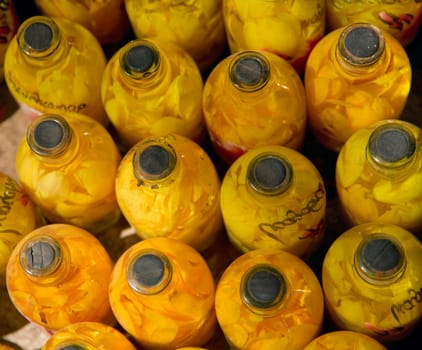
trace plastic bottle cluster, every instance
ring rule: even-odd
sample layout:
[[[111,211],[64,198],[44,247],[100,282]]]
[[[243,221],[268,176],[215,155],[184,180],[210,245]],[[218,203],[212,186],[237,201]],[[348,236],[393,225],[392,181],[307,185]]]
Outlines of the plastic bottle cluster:
[[[5,288],[17,312],[50,336],[41,350],[230,349],[242,350],[395,349],[415,341],[422,318],[422,129],[401,117],[412,88],[412,68],[407,49],[416,38],[422,17],[422,1],[270,1],[248,0],[145,1],[141,0],[73,1],[34,0],[35,12],[25,16],[14,10],[12,1],[0,1],[0,74],[12,97],[28,118],[28,126],[16,150],[16,176],[0,173],[0,288]],[[121,239],[121,228],[132,233],[137,240],[114,255],[108,249]],[[13,349],[13,343],[0,343],[0,349]]]

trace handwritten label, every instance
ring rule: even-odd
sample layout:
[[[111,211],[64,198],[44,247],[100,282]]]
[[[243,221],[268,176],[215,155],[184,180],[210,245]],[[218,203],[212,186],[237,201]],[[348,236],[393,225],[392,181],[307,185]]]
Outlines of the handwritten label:
[[[43,100],[39,95],[38,92],[29,92],[21,87],[19,84],[14,81],[12,77],[10,72],[8,72],[8,76],[9,86],[15,93],[17,95],[28,101],[40,106],[40,107],[47,108],[50,110],[57,110],[63,112],[72,112],[79,113],[87,107],[87,104],[83,103],[78,105],[74,104],[56,104],[50,101]]]
[[[321,201],[324,197],[325,193],[323,185],[320,182],[317,189],[314,193],[313,196],[306,204],[303,208],[298,211],[290,210],[286,211],[286,216],[283,220],[270,223],[261,223],[258,227],[260,231],[269,236],[275,239],[279,240],[278,236],[274,233],[286,227],[294,224],[302,220],[304,216],[313,213],[319,212],[322,208]],[[300,239],[306,238],[302,236],[298,238]],[[317,232],[321,231],[317,227]],[[310,237],[314,235],[309,235]]]
[[[408,291],[409,298],[400,303],[392,304],[391,308],[391,312],[393,316],[397,322],[401,323],[400,318],[400,316],[405,314],[419,305],[422,301],[422,286],[418,289],[420,290],[410,289]]]

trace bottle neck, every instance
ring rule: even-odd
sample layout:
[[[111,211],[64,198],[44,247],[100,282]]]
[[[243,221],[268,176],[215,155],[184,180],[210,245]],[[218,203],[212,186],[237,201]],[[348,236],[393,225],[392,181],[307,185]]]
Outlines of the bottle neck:
[[[179,173],[180,166],[176,152],[172,146],[164,139],[158,137],[158,139],[147,141],[140,144],[135,149],[132,160],[133,169],[133,173],[138,182],[138,186],[146,186],[152,189],[156,189],[171,184]]]
[[[164,73],[166,64],[162,54],[158,47],[150,41],[137,39],[139,40],[133,40],[122,48],[119,53],[119,68],[120,76],[124,82],[126,84],[135,88],[145,89],[149,89],[159,84]]]
[[[49,67],[59,61],[64,56],[67,49],[66,41],[62,37],[62,33],[56,22],[51,18],[43,16],[34,16],[25,21],[21,26],[17,34],[17,42],[23,58],[29,63],[36,66],[44,66],[48,63]]]
[[[38,284],[46,285],[58,283],[67,277],[68,273],[68,257],[69,255],[65,246],[54,238],[48,235],[44,235],[40,236],[37,236],[27,241],[22,247],[19,253],[20,264],[24,272],[30,280]]]
[[[384,35],[380,29],[374,25],[362,23],[356,23],[348,26],[341,32],[335,50],[335,57],[338,63],[345,72],[352,75],[366,75],[375,73],[383,66],[386,59],[386,51]]]
[[[44,163],[62,165],[72,160],[75,156],[79,148],[79,141],[77,135],[73,130],[65,118],[58,115],[48,114],[44,114],[33,121],[27,129],[26,137],[27,143],[33,154],[40,158]]]
[[[282,273],[272,266],[263,264],[265,265],[256,265],[249,269],[242,278],[241,283],[241,297],[242,301],[252,312],[265,317],[270,317],[278,313],[283,306],[288,294],[288,283]]]

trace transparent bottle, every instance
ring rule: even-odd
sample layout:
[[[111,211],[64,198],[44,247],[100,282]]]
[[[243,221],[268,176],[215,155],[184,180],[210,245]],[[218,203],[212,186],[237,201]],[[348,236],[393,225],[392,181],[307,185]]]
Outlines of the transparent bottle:
[[[422,13],[422,3],[418,0],[399,1],[385,0],[368,0],[358,1],[336,0],[328,0],[326,3],[327,30],[331,31],[350,24],[354,22],[364,22],[371,23],[386,31],[396,38],[405,47],[409,45],[415,38],[420,29]]]
[[[364,23],[355,23],[343,28],[338,29],[327,34],[318,44],[310,55],[306,65],[304,81],[307,100],[308,114],[308,121],[312,132],[317,141],[328,149],[336,152],[340,150],[346,140],[356,131],[380,120],[400,118],[409,94],[412,78],[410,62],[406,52],[400,43],[393,37],[372,24]]]
[[[16,158],[16,170],[18,178],[29,197],[41,210],[48,222],[53,223],[66,223],[82,227],[93,233],[99,232],[117,222],[120,216],[120,212],[115,193],[114,181],[121,158],[120,154],[112,137],[102,125],[91,118],[84,115],[70,115],[65,118],[59,115],[45,114],[36,119],[28,126],[25,137],[19,142]]]
[[[15,246],[23,237],[43,224],[43,221],[37,207],[24,191],[21,185],[15,180],[7,174],[0,172],[0,281],[2,286],[8,260]]]
[[[6,280],[8,293],[12,302],[19,312],[27,319],[53,332],[75,322],[90,321],[111,324],[115,321],[108,300],[108,286],[113,266],[111,259],[102,244],[89,232],[75,226],[64,224],[49,224],[40,227],[24,237],[14,249],[7,265]]]
[[[338,329],[354,331],[366,334],[384,343],[401,340],[407,336],[422,319],[422,244],[413,234],[397,225],[374,223],[369,223],[355,226],[344,232],[333,242],[325,256],[322,269],[322,282],[328,315]]]
[[[64,327],[56,332],[46,341],[41,350],[116,350],[136,350],[135,346],[133,345],[125,335],[116,329],[108,325],[97,322],[79,322]]]
[[[180,241],[165,237],[156,237],[141,241],[132,246],[122,254],[116,263],[112,275],[109,291],[109,298],[114,315],[121,326],[144,348],[174,349],[185,346],[202,346],[212,337],[217,325],[214,308],[215,284],[211,273],[205,261],[195,249]]]
[[[319,246],[323,238],[325,229],[326,201],[326,192],[323,180],[319,172],[310,160],[297,151],[281,146],[264,146],[252,149],[237,159],[226,172],[222,182],[220,198],[220,204],[224,222],[229,238],[237,248],[244,252],[261,248],[276,248],[285,250],[304,258],[309,257]]]
[[[422,177],[421,129],[414,124],[399,120],[386,120],[374,124],[358,131],[347,141],[338,156],[335,170],[336,186],[340,207],[344,213],[344,220],[346,224],[351,226],[369,222],[378,222],[396,224],[416,234],[422,233],[422,189],[420,185]]]
[[[100,1],[94,0],[35,0],[35,4],[43,15],[50,17],[63,17],[82,25],[93,33],[100,43],[105,45],[121,43],[125,37],[129,34],[130,29],[130,25],[124,5],[124,0],[104,0]]]
[[[245,349],[256,350],[261,349],[300,350],[320,333],[322,327],[324,304],[322,289],[316,276],[309,266],[301,259],[294,255],[279,249],[259,249],[244,254],[238,258],[226,269],[217,286],[215,301],[215,307],[218,322],[226,338],[232,349]]]
[[[218,155],[227,163],[231,163],[247,150],[260,146],[271,144],[286,146],[296,149],[302,148],[306,130],[306,103],[304,87],[300,77],[290,64],[275,54],[263,51],[241,51],[233,54],[220,61],[212,71],[205,82],[203,94],[203,106],[204,116],[208,132],[214,148]]]
[[[10,0],[5,1],[1,1],[0,4],[0,82],[3,82],[4,78],[4,64],[5,54],[7,50],[9,44],[13,37],[16,33],[19,25],[18,19],[16,15],[16,11],[13,2]]]
[[[262,50],[271,52],[280,56],[291,64],[299,74],[303,73],[306,61],[312,49],[325,33],[325,14],[326,8],[324,0],[291,0],[287,1],[281,0],[272,1],[260,0],[223,0],[223,14],[229,47],[232,53],[245,50]]]
[[[222,0],[168,0],[160,1],[138,0],[125,0],[125,4],[129,19],[135,34],[139,38],[156,39],[162,42],[172,42],[183,48],[195,61],[203,73],[207,72],[224,54],[226,47],[226,40],[222,9]]]
[[[385,346],[373,338],[367,335],[358,332],[348,331],[331,331],[323,334],[319,336],[310,342],[303,350],[324,350],[328,349],[345,350],[388,350]]]
[[[102,98],[108,118],[114,126],[123,144],[127,146],[132,146],[137,142],[147,137],[175,133],[192,139],[197,142],[201,142],[205,135],[205,123],[203,118],[202,103],[203,80],[196,64],[190,56],[182,49],[174,44],[160,42],[156,40],[135,40],[128,43],[115,53],[107,64],[102,80]]]
[[[93,34],[81,25],[63,18],[51,18],[44,16],[33,16],[24,21],[19,27],[18,32],[13,38],[6,51],[4,67],[5,80],[12,95],[19,104],[31,110],[36,115],[47,113],[69,114],[80,113],[87,115],[103,124],[107,124],[107,118],[101,100],[101,80],[106,64],[106,59],[102,48]]]
[[[166,237],[177,239],[191,245],[200,251],[206,249],[215,241],[223,226],[219,200],[220,188],[220,180],[214,165],[204,149],[188,138],[174,134],[164,136],[147,138],[133,146],[126,154],[120,164],[116,180],[116,194],[120,209],[127,220],[141,238]]]

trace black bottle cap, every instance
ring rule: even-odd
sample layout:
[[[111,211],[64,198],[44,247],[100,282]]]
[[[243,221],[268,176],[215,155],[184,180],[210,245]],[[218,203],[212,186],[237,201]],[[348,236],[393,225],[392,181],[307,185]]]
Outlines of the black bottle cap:
[[[167,258],[162,253],[150,251],[152,252],[145,252],[138,255],[128,266],[128,283],[134,290],[145,294],[154,294],[159,292],[166,287],[171,277],[170,264]]]
[[[64,136],[64,130],[63,125],[59,123],[56,119],[47,119],[42,121],[35,127],[34,132],[34,139],[37,144],[41,147],[47,149],[54,148],[61,144]]]
[[[381,165],[399,165],[407,163],[414,153],[416,149],[416,141],[414,135],[408,130],[393,123],[377,127],[372,133],[369,139],[368,146],[369,153],[372,159],[377,163]]]
[[[54,35],[53,29],[44,21],[35,22],[31,23],[25,28],[23,36],[26,46],[30,49],[34,51],[44,51],[48,49],[51,45],[53,41]]]
[[[232,82],[239,89],[247,91],[255,91],[263,87],[267,82],[269,78],[269,64],[263,55],[253,52],[247,52],[239,55],[232,63],[229,69]]]
[[[56,270],[60,262],[62,257],[60,245],[55,240],[50,237],[36,237],[29,241],[28,241],[21,252],[20,259],[22,267],[28,274],[36,276],[42,276],[47,275]]]
[[[146,72],[155,64],[156,60],[156,55],[154,51],[150,46],[141,44],[132,47],[127,51],[124,57],[126,67],[131,71],[139,73]]]
[[[265,266],[258,266],[253,268],[247,272],[242,282],[242,295],[247,304],[256,308],[267,309],[276,306],[282,299],[286,291],[286,283],[284,278],[279,271],[272,267],[263,265]]]
[[[395,276],[402,268],[405,262],[404,252],[399,243],[387,236],[375,235],[361,242],[361,243],[357,251],[357,260],[360,271],[364,278],[371,280],[377,280],[381,281],[390,279]]]
[[[260,155],[251,162],[247,172],[248,181],[252,188],[258,192],[265,194],[274,195],[281,193],[287,189],[291,182],[292,176],[292,171],[290,163],[286,160],[276,155],[270,154],[263,154],[265,155]]]
[[[55,350],[85,350],[87,349],[83,346],[76,344],[68,344],[70,345],[66,345],[62,347],[59,347]]]
[[[380,29],[374,25],[363,23],[354,23],[344,29],[340,36],[339,43],[339,47],[342,58],[353,65],[360,66],[365,66],[370,65],[376,62],[384,51],[385,46],[384,37]]]

